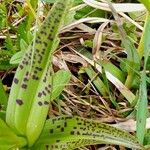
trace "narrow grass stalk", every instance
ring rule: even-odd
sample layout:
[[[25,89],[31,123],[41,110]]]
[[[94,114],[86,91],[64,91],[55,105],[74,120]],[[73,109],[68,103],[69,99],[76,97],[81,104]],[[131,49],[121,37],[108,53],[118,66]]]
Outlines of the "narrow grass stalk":
[[[148,59],[150,52],[150,34],[150,14],[148,13],[145,25],[145,27],[142,39],[141,38],[141,42],[143,41],[142,45],[144,42],[143,48],[144,48],[142,53],[144,54],[144,68],[141,75],[141,82],[140,87],[139,100],[137,110],[137,136],[141,144],[143,143],[144,138],[146,130],[146,121],[148,110],[147,111],[148,104],[147,97],[147,93],[146,72],[146,68]],[[148,8],[150,7],[150,1],[141,1],[145,4],[149,5]],[[150,10],[149,8],[148,12]]]
[[[144,4],[150,14],[150,0],[139,0],[140,2]]]

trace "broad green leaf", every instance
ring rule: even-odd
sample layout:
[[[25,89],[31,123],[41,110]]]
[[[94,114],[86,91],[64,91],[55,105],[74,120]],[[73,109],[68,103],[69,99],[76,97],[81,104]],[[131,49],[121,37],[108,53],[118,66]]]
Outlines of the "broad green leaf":
[[[34,150],[48,150],[46,149],[53,150],[71,150],[82,146],[98,144],[113,144],[122,145],[129,148],[141,149],[142,148],[135,137],[126,132],[110,126],[106,124],[91,120],[78,117],[73,117],[63,116],[61,117],[53,118],[46,121],[45,127],[44,128],[40,137],[35,144],[31,149]]]
[[[58,34],[63,23],[65,17],[69,10],[73,0],[63,0],[65,1],[58,0],[53,6],[48,14],[47,18],[45,20],[42,24],[37,31],[33,40],[29,46],[22,59],[16,72],[11,89],[8,104],[6,115],[6,121],[12,129],[16,131],[19,135],[26,136],[28,140],[28,146],[31,146],[36,140],[40,134],[42,130],[47,116],[51,94],[54,93],[52,99],[59,95],[62,90],[66,81],[68,81],[70,77],[65,73],[67,77],[63,79],[60,83],[64,84],[59,86],[60,87],[55,86],[56,90],[52,88],[52,73],[51,75],[52,69],[52,56],[54,51],[57,47],[59,42],[58,38]],[[57,80],[54,81],[58,84]],[[59,76],[59,81],[61,80]]]
[[[22,137],[18,137],[6,124],[3,120],[2,121],[0,117],[0,149],[2,150],[17,149],[18,147],[22,147],[26,145],[27,143],[26,139]]]
[[[37,138],[40,134],[41,133],[37,131],[42,131],[41,130],[41,129],[39,130],[39,126],[42,126],[42,128],[44,124],[47,116],[47,114],[49,107],[49,103],[50,99],[51,101],[58,97],[60,93],[61,93],[64,88],[68,83],[70,79],[70,73],[66,71],[62,70],[60,70],[52,76],[51,75],[51,79],[48,85],[52,85],[51,87],[47,86],[46,90],[44,84],[43,86],[42,84],[40,88],[39,89],[40,91],[44,91],[47,92],[51,91],[51,95],[47,95],[47,101],[42,101],[40,97],[37,97],[36,101],[34,102],[31,110],[30,113],[31,114],[28,119],[27,128],[28,130],[27,135],[30,142],[30,143]],[[37,108],[37,103],[42,107]],[[45,105],[46,109],[43,109],[42,105]],[[43,90],[44,88],[45,90]],[[40,118],[41,117],[43,118]],[[33,126],[34,125],[36,126]]]
[[[17,64],[21,63],[21,61],[25,53],[25,52],[28,48],[25,41],[24,40],[20,40],[23,42],[20,42],[21,44],[20,43],[21,51],[18,52],[13,55],[10,60],[10,64]],[[60,38],[56,39],[54,46],[53,50],[54,49],[56,49],[58,47],[60,40],[58,39]]]

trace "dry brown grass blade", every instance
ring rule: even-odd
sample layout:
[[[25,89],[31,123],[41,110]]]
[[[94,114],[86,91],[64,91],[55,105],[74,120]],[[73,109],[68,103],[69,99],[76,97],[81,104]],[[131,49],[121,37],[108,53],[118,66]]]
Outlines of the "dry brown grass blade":
[[[112,4],[116,11],[119,12],[131,12],[138,11],[142,11],[146,10],[146,9],[143,4],[133,3],[120,3],[118,4]],[[108,4],[104,2],[106,2],[107,1],[99,2],[98,2],[94,0],[83,0],[86,4],[90,6],[95,8],[104,10],[109,11],[111,11],[111,9],[110,9]]]
[[[85,22],[88,23],[95,23],[106,22],[111,21],[109,19],[94,17],[86,17],[88,18],[83,18],[72,23],[66,26],[61,29],[61,33],[63,33],[70,30],[74,28],[80,24]]]
[[[102,39],[103,33],[104,28],[108,25],[109,22],[106,22],[102,24],[98,29],[95,34],[95,36],[93,40],[93,47],[92,52],[94,60],[99,60],[102,56],[100,54],[100,50],[99,52],[102,43]]]
[[[124,12],[132,12],[141,11],[145,11],[146,9],[143,4],[133,3],[120,3],[116,4],[112,4],[113,7],[119,15],[120,15],[133,24],[138,28],[141,30],[143,30],[143,27],[136,22],[126,15],[125,16]],[[100,2],[98,2],[94,0],[83,0],[86,4],[94,8],[101,9],[107,11],[111,11],[111,8],[110,10],[108,3],[107,5],[106,1]]]
[[[130,119],[124,122],[122,122],[112,125],[115,127],[125,130],[129,132],[133,132],[136,131],[136,121],[132,120],[134,119]],[[150,118],[147,118],[146,123],[146,129],[150,129]]]

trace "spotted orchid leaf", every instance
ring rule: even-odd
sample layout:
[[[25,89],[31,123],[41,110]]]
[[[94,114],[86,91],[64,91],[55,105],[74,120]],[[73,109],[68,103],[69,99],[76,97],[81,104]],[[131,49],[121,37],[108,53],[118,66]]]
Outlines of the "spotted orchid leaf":
[[[73,0],[58,0],[53,6],[49,12],[48,16],[40,27],[37,31],[33,40],[29,46],[22,59],[19,65],[15,75],[11,89],[6,112],[6,121],[9,126],[19,135],[27,137],[28,141],[28,145],[31,146],[35,141],[38,137],[43,128],[45,122],[49,107],[49,103],[52,92],[51,90],[52,84],[51,86],[52,80],[51,75],[52,62],[51,64],[52,55],[54,51],[58,45],[58,34],[61,27],[64,19],[70,8],[70,6]],[[68,74],[67,77],[68,79]]]
[[[82,146],[98,144],[115,144],[124,146],[130,148],[138,149],[142,149],[142,147],[138,142],[136,138],[130,134],[126,132],[106,124],[91,120],[78,117],[63,116],[61,117],[57,117],[47,120],[44,128],[40,137],[33,147],[30,149],[37,150],[71,150]]]
[[[3,150],[14,149],[16,148],[25,146],[27,144],[26,139],[22,137],[18,137],[6,124],[0,117],[0,149]]]

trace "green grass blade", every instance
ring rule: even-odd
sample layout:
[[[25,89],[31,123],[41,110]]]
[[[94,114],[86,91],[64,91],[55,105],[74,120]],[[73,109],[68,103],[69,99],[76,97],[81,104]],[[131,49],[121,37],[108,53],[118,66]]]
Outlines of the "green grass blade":
[[[150,14],[150,1],[148,0],[139,0],[140,2],[144,4]]]
[[[2,105],[2,109],[5,110],[6,110],[8,98],[8,96],[5,91],[2,83],[2,81],[0,78],[0,105]]]
[[[119,106],[116,100],[116,99],[111,91],[112,91],[111,86],[110,88],[109,84],[106,74],[105,69],[102,65],[102,75],[104,82],[104,83],[106,86],[108,92],[109,98],[112,103],[115,107],[117,109],[119,109]]]
[[[109,1],[111,0],[107,0],[107,2],[116,21],[118,27],[119,33],[120,34],[123,46],[124,46],[127,53],[127,59],[129,63],[126,65],[130,66],[127,68],[128,72],[128,75],[126,80],[125,85],[127,88],[130,88],[134,80],[135,75],[135,71],[139,71],[140,67],[140,60],[139,55],[135,47],[133,42],[131,40],[129,36],[128,37],[121,23],[121,21],[118,15],[118,14],[114,8],[111,2]]]
[[[103,60],[102,62],[103,64],[103,68],[104,66],[105,70],[109,72],[118,79],[122,82],[126,81],[125,80],[125,76],[123,72],[116,66],[110,61],[108,60]],[[80,53],[85,56],[89,59],[93,60],[91,59],[94,59],[91,57],[93,57],[91,53],[84,48],[83,47],[81,51],[80,49]],[[95,62],[98,63],[99,65],[99,62]]]
[[[125,86],[124,85],[119,79],[112,75],[109,71],[104,71],[106,72],[106,76],[109,81],[112,82],[121,93],[130,103],[132,103],[136,97],[135,96],[129,89]],[[95,67],[101,74],[102,72],[102,66],[98,64],[94,61],[83,55],[79,52],[77,51],[73,51],[83,58],[91,65]],[[107,70],[106,68],[105,70]]]
[[[146,129],[145,130],[146,125],[147,111],[148,113],[147,108],[147,92],[146,79],[146,75],[144,71],[143,72],[141,76],[140,92],[139,96],[139,100],[137,110],[137,125],[136,123],[137,129],[137,136],[141,144],[143,143],[145,133]]]
[[[127,56],[128,54],[127,59],[128,61],[127,66],[128,74],[125,84],[126,87],[130,88],[135,78],[136,72],[137,70],[138,72],[140,68],[140,64],[139,61],[140,63],[139,59],[140,60],[137,50],[134,45],[134,44],[129,37],[124,37],[126,38],[122,39],[123,44],[127,52]]]
[[[54,118],[47,120],[44,128],[40,137],[33,147],[32,149],[39,150],[49,149],[52,150],[68,150],[78,148],[78,147],[87,145],[92,144],[105,144],[114,144],[126,146],[126,147],[140,149],[141,147],[136,138],[128,133],[118,129],[102,123],[95,121],[78,117],[74,117],[62,116],[63,117]]]
[[[89,66],[85,68],[85,70],[89,77],[92,81],[94,85],[95,85],[97,89],[103,96],[107,96],[108,92],[106,87],[102,80],[98,77],[100,76],[97,76],[97,73],[93,70],[91,66]]]
[[[147,106],[148,108],[147,93],[147,88],[146,79],[147,81],[146,72],[146,68],[147,62],[150,52],[150,35],[149,37],[150,33],[150,15],[149,15],[146,21],[147,21],[146,24],[145,28],[144,43],[144,67],[143,71],[141,75],[141,79],[140,90],[138,106],[137,111],[137,136],[140,142],[143,143],[146,127],[146,120],[148,111]]]

